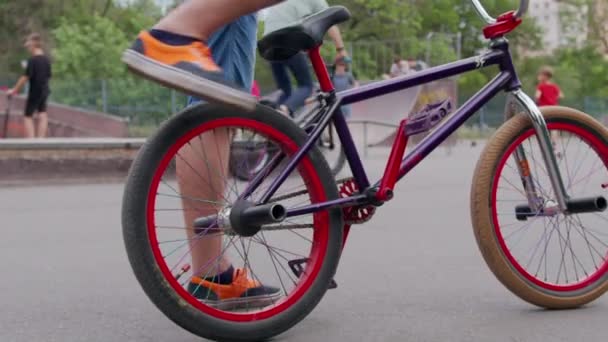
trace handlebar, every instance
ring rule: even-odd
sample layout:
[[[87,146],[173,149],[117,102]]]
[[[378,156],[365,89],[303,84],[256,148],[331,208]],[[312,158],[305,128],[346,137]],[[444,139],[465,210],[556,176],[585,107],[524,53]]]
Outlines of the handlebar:
[[[494,24],[497,20],[489,14],[479,0],[471,0],[477,12],[484,21],[488,24]],[[520,4],[514,15],[515,18],[520,18],[527,12],[529,4],[529,0],[520,0]]]

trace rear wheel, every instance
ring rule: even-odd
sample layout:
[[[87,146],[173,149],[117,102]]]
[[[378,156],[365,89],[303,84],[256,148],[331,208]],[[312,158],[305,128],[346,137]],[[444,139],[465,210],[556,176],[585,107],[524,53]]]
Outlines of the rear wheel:
[[[240,135],[233,138],[231,145],[229,166],[231,174],[240,180],[245,181],[253,180],[255,176],[261,172],[270,160],[270,156],[277,152],[276,148],[273,150],[272,144],[268,144],[265,138],[253,135],[245,136]]]
[[[128,255],[135,275],[148,296],[164,314],[179,325],[195,334],[209,339],[247,341],[270,338],[288,329],[306,316],[321,299],[334,275],[340,254],[343,221],[341,211],[337,209],[289,218],[278,224],[265,225],[253,236],[241,236],[228,226],[193,228],[195,218],[227,213],[237,198],[242,196],[249,183],[231,176],[228,170],[229,149],[236,146],[233,141],[247,137],[267,147],[265,151],[272,154],[263,158],[286,158],[294,154],[306,139],[306,134],[288,119],[260,106],[252,113],[235,113],[214,105],[203,105],[190,108],[170,119],[142,148],[130,171],[123,202],[123,233]],[[278,202],[288,209],[338,198],[335,181],[318,150],[314,149],[302,161],[269,202]],[[233,294],[208,291],[205,298],[197,294],[200,284],[196,279],[213,277],[227,268],[227,262],[247,274],[250,280],[258,285],[276,288],[279,295],[267,301],[251,291]],[[256,203],[275,178],[268,175],[247,200]]]
[[[333,175],[338,175],[344,167],[346,160],[346,156],[341,143],[340,139],[338,138],[336,130],[334,125],[330,124],[322,134],[320,139],[319,148],[328,164],[330,168]]]
[[[474,231],[479,247],[489,267],[500,281],[515,294],[533,304],[548,308],[571,308],[583,305],[597,298],[608,290],[608,211],[580,214],[571,214],[548,210],[556,207],[557,203],[531,123],[527,117],[519,115],[506,122],[496,133],[486,147],[478,163],[473,182],[471,197],[471,212]],[[608,170],[608,130],[592,118],[578,111],[559,107],[547,107],[542,109],[549,130],[553,138],[560,171],[570,198],[607,196]],[[516,207],[528,202],[514,155],[518,148],[524,150],[527,162],[520,163],[529,174],[538,193],[538,199],[545,209],[533,213],[527,217],[516,217]]]

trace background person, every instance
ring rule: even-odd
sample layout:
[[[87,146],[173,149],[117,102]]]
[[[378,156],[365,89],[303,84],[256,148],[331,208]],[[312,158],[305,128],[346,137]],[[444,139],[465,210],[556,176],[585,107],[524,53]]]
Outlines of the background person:
[[[563,98],[564,96],[559,86],[552,82],[553,74],[553,69],[547,66],[543,66],[540,70],[537,77],[538,83],[535,96],[536,100],[538,106],[551,106],[559,104],[559,100]]]
[[[349,69],[350,59],[347,57],[340,56],[336,58],[335,64],[335,68],[332,77],[332,82],[335,88],[336,92],[347,90],[359,86],[359,85],[355,78]],[[341,110],[345,118],[348,119],[351,117],[351,108],[350,104],[345,106],[341,106]]]
[[[15,86],[9,91],[9,95],[16,95],[26,83],[29,82],[29,88],[25,111],[24,125],[26,138],[32,138],[36,137],[41,138],[46,137],[48,129],[47,101],[50,94],[49,81],[52,75],[50,59],[44,53],[42,40],[39,34],[35,33],[28,36],[24,45],[31,55],[27,63],[24,74],[20,78]],[[38,122],[35,130],[33,116],[37,112]]]
[[[294,56],[284,61],[271,62],[271,70],[277,86],[283,92],[277,103],[281,112],[291,115],[305,104],[306,99],[312,95],[313,89],[313,79],[308,64],[308,60],[305,53],[299,53]],[[329,6],[325,0],[288,0],[284,2],[269,8],[266,13],[264,35],[266,35],[286,27],[293,25],[303,18],[328,8]],[[328,31],[328,35],[334,42],[338,56],[345,56],[347,55],[339,29],[335,26]],[[296,81],[297,87],[293,90],[289,72],[293,75]]]
[[[394,78],[400,76],[405,75],[409,73],[409,67],[408,63],[398,56],[397,55],[394,59],[393,63],[391,66],[390,72],[389,74],[391,78]]]
[[[552,82],[553,74],[553,70],[550,66],[545,66],[540,69],[537,77],[538,81],[535,97],[538,107],[547,106],[554,106],[559,104],[559,102],[564,96],[559,86]],[[554,149],[556,149],[559,133],[553,130],[551,136]],[[557,156],[561,157],[561,151],[556,151]]]

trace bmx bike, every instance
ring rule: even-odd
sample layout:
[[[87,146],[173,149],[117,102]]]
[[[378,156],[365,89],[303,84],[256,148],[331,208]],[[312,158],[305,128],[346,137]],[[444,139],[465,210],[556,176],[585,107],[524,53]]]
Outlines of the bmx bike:
[[[232,175],[243,181],[248,181],[253,179],[257,174],[261,172],[270,160],[269,156],[276,152],[276,146],[266,143],[265,139],[251,135],[241,135],[233,138],[231,142],[229,168]],[[334,125],[330,123],[325,129],[318,141],[317,147],[323,155],[333,175],[337,176],[345,166],[346,162],[346,156],[338,138],[337,137]],[[301,128],[306,129],[315,124],[316,115],[323,104],[318,100],[321,93],[319,92],[314,95],[315,100],[305,105],[294,113],[293,118],[294,122]],[[268,101],[261,101],[260,103],[276,108],[275,104]]]
[[[271,60],[283,59],[307,50],[321,87],[320,105],[305,128],[299,126],[290,119],[261,104],[251,112],[210,104],[191,107],[168,120],[146,143],[133,164],[124,193],[122,219],[125,244],[134,273],[148,296],[167,317],[193,333],[209,339],[249,341],[269,338],[288,330],[313,310],[328,289],[337,286],[334,277],[351,225],[365,223],[394,195],[393,187],[471,116],[501,91],[509,94],[504,123],[489,140],[477,164],[473,178],[470,201],[473,232],[486,263],[498,279],[517,296],[537,306],[556,309],[577,307],[593,301],[608,290],[608,233],[604,190],[608,185],[608,130],[593,118],[577,110],[560,107],[540,108],[523,92],[504,36],[518,27],[528,6],[528,0],[521,0],[519,9],[492,19],[478,0],[471,1],[486,24],[483,33],[489,41],[489,52],[412,74],[335,93],[319,51],[326,30],[348,19],[351,14],[343,7],[332,7],[302,20],[298,24],[269,34],[257,44],[262,56]],[[498,66],[498,73],[492,80],[451,114],[429,112],[431,119],[401,120],[382,178],[371,183],[339,107],[489,66]],[[225,258],[242,267],[256,282],[280,287],[281,296],[263,306],[251,304],[237,309],[223,309],[191,294],[191,278],[213,276]],[[245,136],[271,147],[262,168],[246,181],[230,176],[227,163],[231,141]],[[318,140],[331,122],[344,151],[352,177],[336,180],[318,148]],[[408,137],[435,128],[404,157]],[[203,262],[194,263],[194,254],[212,251]]]

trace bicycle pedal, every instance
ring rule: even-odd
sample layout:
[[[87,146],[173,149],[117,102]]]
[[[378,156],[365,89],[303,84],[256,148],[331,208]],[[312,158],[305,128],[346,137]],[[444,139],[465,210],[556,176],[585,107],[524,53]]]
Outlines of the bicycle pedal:
[[[303,264],[307,263],[310,260],[307,258],[302,258],[300,259],[296,259],[288,261],[288,265],[294,274],[295,275],[299,278],[304,271]],[[328,285],[328,289],[335,289],[338,287],[337,283],[333,278]]]
[[[449,98],[445,100],[429,104],[428,104],[419,112],[411,115],[406,124],[406,134],[409,136],[427,132],[439,124],[452,110],[452,104]]]
[[[296,259],[288,261],[288,265],[294,274],[295,275],[299,278],[300,276],[304,271],[303,264],[307,263],[309,259],[307,258],[302,258],[300,259]]]

